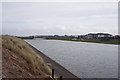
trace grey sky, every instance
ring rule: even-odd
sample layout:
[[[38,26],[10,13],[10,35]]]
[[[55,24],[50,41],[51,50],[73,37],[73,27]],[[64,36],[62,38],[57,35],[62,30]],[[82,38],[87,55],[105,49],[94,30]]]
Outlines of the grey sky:
[[[9,2],[5,3],[5,1],[2,5],[3,12],[3,25],[2,30],[3,34],[18,35],[26,35],[45,34],[84,34],[94,32],[108,32],[113,34],[117,34],[118,32],[118,22],[117,18],[118,12],[117,3],[109,2],[67,2],[25,2]]]
[[[120,0],[0,0],[3,2],[118,2]]]

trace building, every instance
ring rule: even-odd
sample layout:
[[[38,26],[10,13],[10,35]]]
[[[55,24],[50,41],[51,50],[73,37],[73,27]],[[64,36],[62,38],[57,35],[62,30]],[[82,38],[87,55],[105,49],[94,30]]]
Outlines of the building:
[[[112,37],[114,38],[112,39],[120,39],[120,35],[116,35]]]
[[[98,35],[93,33],[92,33],[85,35],[85,38],[90,39],[94,39],[98,38]]]
[[[100,38],[107,38],[113,36],[111,34],[105,33],[97,33],[99,39]]]
[[[93,39],[106,38],[111,37],[113,35],[106,33],[91,33],[86,35],[85,34],[85,38],[89,39]]]
[[[78,40],[82,40],[85,39],[85,35],[79,35],[78,38]]]

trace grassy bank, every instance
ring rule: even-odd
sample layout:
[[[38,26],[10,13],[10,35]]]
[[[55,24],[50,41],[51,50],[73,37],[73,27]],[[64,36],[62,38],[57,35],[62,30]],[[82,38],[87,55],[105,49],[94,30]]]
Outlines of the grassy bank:
[[[14,59],[12,63],[18,65],[19,67],[18,68],[20,67],[20,69],[23,69],[23,71],[24,73],[20,74],[21,76],[23,76],[24,79],[24,75],[21,74],[28,73],[29,72],[29,74],[26,75],[30,75],[31,74],[35,79],[36,77],[40,77],[40,76],[50,76],[51,75],[51,71],[48,66],[44,63],[43,59],[32,50],[32,48],[29,47],[29,45],[28,45],[22,39],[16,37],[18,37],[8,36],[8,35],[4,35],[2,36],[2,47],[3,47],[3,50],[2,50],[3,51],[2,54],[3,54],[3,60],[6,59],[7,62],[6,63],[8,62],[8,64],[7,65],[9,65],[9,64],[11,61],[7,60],[7,58],[9,59],[10,56],[10,60]],[[5,58],[5,55],[8,56],[9,55],[9,57]],[[7,74],[7,73],[4,73],[4,69],[3,72],[4,74]],[[16,75],[14,75],[15,77],[17,76],[17,72]],[[16,61],[16,63],[13,63],[14,61]],[[15,65],[12,65],[11,63],[10,65],[12,65],[11,67]],[[12,72],[11,70],[8,70],[10,72],[11,71]],[[18,63],[21,63],[21,64],[18,64]],[[5,66],[3,66],[3,69]],[[16,69],[13,69],[13,71]],[[9,54],[11,54],[11,55],[9,55]],[[27,72],[24,72],[27,71]],[[8,54],[8,53],[10,53]],[[11,56],[11,55],[13,55]],[[15,57],[15,56],[17,56]],[[7,55],[6,54],[7,54]],[[19,61],[20,61],[20,62]],[[15,68],[15,67],[14,67]],[[6,69],[5,69],[6,70]]]
[[[120,40],[118,39],[112,39],[108,40],[104,41],[106,40],[96,39],[89,39],[77,40],[73,40],[65,38],[47,38],[45,39],[52,40],[61,40],[74,41],[87,42],[98,43],[111,44],[120,44]]]

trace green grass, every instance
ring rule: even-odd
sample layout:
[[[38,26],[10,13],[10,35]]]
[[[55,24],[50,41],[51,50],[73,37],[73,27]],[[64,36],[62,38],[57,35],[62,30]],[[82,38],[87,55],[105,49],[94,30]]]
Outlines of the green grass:
[[[100,40],[102,39],[90,39],[78,40],[73,40],[66,38],[45,38],[49,40],[49,39],[53,40],[51,39],[60,40],[64,40],[71,41],[75,41],[88,42],[98,43],[111,44],[120,44],[120,40],[118,39],[112,39],[105,41]]]
[[[104,39],[103,41],[100,39],[84,39],[83,42],[90,42],[99,43],[112,44],[120,44],[120,40],[116,39],[112,39],[105,41]]]
[[[44,76],[48,75],[51,75],[51,71],[49,67],[44,63],[43,59],[32,50],[32,48],[30,48],[28,44],[25,43],[22,39],[15,37],[6,35],[2,35],[2,47],[6,49],[8,49],[13,52],[17,55],[23,58],[29,65],[29,70],[31,73],[36,75],[40,73],[42,75],[46,75]]]

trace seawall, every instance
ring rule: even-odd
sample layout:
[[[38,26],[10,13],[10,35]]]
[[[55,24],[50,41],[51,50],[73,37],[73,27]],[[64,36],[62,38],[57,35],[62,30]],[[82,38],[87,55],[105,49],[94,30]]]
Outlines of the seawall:
[[[27,43],[37,54],[41,56],[44,61],[50,68],[55,70],[55,74],[57,77],[62,76],[64,77],[62,78],[74,78],[76,80],[81,80],[81,79],[68,70],[59,64],[55,61],[44,54],[40,51],[38,50],[34,47],[28,43]]]

